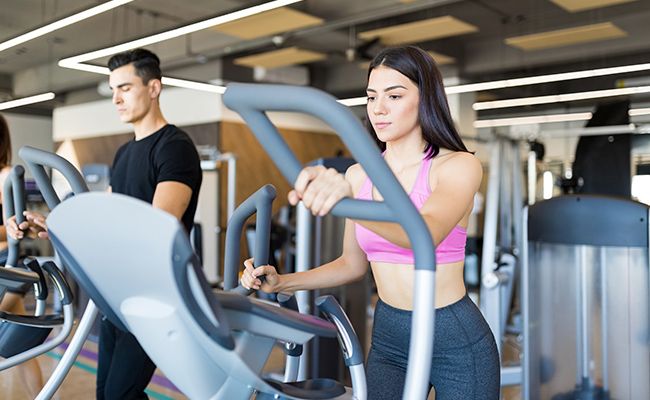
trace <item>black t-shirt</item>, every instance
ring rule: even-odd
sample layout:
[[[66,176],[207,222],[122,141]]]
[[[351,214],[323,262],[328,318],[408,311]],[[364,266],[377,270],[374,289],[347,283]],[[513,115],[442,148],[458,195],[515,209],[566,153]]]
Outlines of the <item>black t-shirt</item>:
[[[191,230],[198,201],[198,196],[202,178],[199,155],[193,142],[187,134],[173,125],[168,124],[153,134],[139,141],[131,140],[119,148],[115,156],[111,176],[111,184],[112,192],[124,194],[152,203],[157,183],[171,181],[183,183],[192,189],[192,194],[190,202],[182,218],[182,222],[189,233]]]

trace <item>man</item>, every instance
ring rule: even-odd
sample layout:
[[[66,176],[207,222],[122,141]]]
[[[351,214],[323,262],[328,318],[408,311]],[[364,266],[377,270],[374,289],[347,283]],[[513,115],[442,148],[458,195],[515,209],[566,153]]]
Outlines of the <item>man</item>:
[[[192,226],[197,204],[202,175],[199,156],[193,143],[187,134],[167,122],[162,114],[159,103],[159,97],[162,87],[159,60],[155,54],[141,48],[114,55],[107,64],[111,72],[109,82],[113,92],[113,102],[117,107],[119,116],[122,122],[133,124],[135,138],[118,149],[113,162],[110,191],[138,198],[177,217],[189,232]],[[148,399],[144,391],[156,368],[132,334],[120,330],[104,317],[101,322],[98,355],[97,390],[97,400]],[[44,217],[33,213],[26,213],[27,220],[20,228],[32,236],[46,237]],[[13,231],[17,237],[22,237],[23,232],[18,231],[14,221],[8,221],[8,232]],[[146,227],[132,226],[123,229],[142,229],[142,234],[147,235]]]

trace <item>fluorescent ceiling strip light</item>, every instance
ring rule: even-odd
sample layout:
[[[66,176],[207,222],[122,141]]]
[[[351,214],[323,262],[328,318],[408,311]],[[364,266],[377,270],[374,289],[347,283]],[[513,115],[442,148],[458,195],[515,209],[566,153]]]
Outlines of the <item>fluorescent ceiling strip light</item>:
[[[211,84],[193,81],[175,78],[166,77],[162,77],[161,82],[165,85],[178,87],[209,92],[221,94],[225,93],[225,86]],[[110,75],[110,70],[106,67],[97,66],[86,64],[75,64],[70,66],[70,68],[88,72],[106,75]]]
[[[89,9],[57,21],[19,36],[4,42],[0,44],[0,52],[28,41],[81,21],[133,1],[134,0],[112,0],[95,7]]]
[[[32,96],[0,103],[0,110],[4,110],[8,109],[41,102],[51,100],[55,98],[55,94],[53,92],[49,92],[43,94]]]
[[[630,109],[628,112],[629,116],[635,116],[646,115],[650,114],[650,108],[641,108],[637,109]]]
[[[83,54],[58,61],[60,66],[65,67],[73,63],[79,63],[98,58],[107,56],[136,48],[142,47],[192,33],[215,26],[260,13],[302,1],[303,0],[277,0],[206,20],[150,36],[107,48]]]
[[[650,70],[650,62],[644,64],[640,64],[606,68],[571,72],[529,77],[478,83],[449,86],[445,87],[446,94],[454,94],[476,92],[512,87],[571,80],[627,73],[641,71]],[[368,102],[366,97],[351,98],[339,100],[340,103],[349,106],[365,105]]]
[[[342,99],[336,100],[340,103],[344,105],[349,107],[352,106],[366,105],[367,103],[367,97],[355,97],[357,98]]]
[[[140,39],[107,48],[60,60],[58,64],[61,67],[106,75],[110,75],[109,69],[105,67],[90,65],[81,63],[94,59],[115,54],[135,48],[142,47],[180,36],[185,35],[221,24],[289,5],[304,0],[277,0],[256,6],[175,29],[165,32]],[[163,77],[161,82],[168,85],[222,94],[225,92],[225,86],[215,85],[205,83],[173,78]]]
[[[553,115],[506,118],[487,120],[479,120],[474,122],[473,125],[476,128],[483,128],[498,127],[518,125],[547,123],[558,122],[565,122],[587,120],[592,119],[592,113],[587,112],[585,113],[559,114]]]
[[[209,92],[220,94],[224,94],[227,87],[223,86],[210,84],[180,79],[166,77],[162,77],[162,84],[166,85],[178,87]]]
[[[650,63],[632,65],[588,70],[537,76],[478,83],[450,86],[445,89],[447,94],[452,94],[474,92],[505,88],[522,86],[545,83],[571,80],[610,75],[641,71],[650,70]]]
[[[650,92],[650,86],[643,86],[639,87],[602,90],[587,92],[583,92],[564,94],[512,99],[482,102],[474,103],[472,107],[477,111],[482,110],[506,108],[520,106],[546,104],[582,100],[628,95]]]

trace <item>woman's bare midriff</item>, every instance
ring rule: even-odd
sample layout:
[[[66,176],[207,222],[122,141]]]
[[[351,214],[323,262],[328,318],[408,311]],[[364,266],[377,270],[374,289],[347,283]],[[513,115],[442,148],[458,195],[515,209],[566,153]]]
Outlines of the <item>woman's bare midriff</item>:
[[[371,265],[379,296],[386,304],[399,309],[412,310],[414,283],[414,266],[409,264],[400,264],[376,262],[372,262]],[[440,308],[454,303],[461,299],[466,293],[463,277],[463,270],[464,260],[455,263],[441,264],[437,266],[435,278],[435,307]]]

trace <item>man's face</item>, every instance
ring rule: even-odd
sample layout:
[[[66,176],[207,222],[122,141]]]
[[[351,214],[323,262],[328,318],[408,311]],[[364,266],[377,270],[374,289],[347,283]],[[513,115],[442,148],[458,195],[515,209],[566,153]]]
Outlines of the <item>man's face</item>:
[[[122,122],[136,124],[142,120],[148,113],[155,98],[155,92],[152,84],[154,80],[150,80],[147,85],[143,84],[142,79],[136,75],[133,63],[114,69],[110,74],[109,83],[113,93],[113,102],[117,107],[119,116]]]

